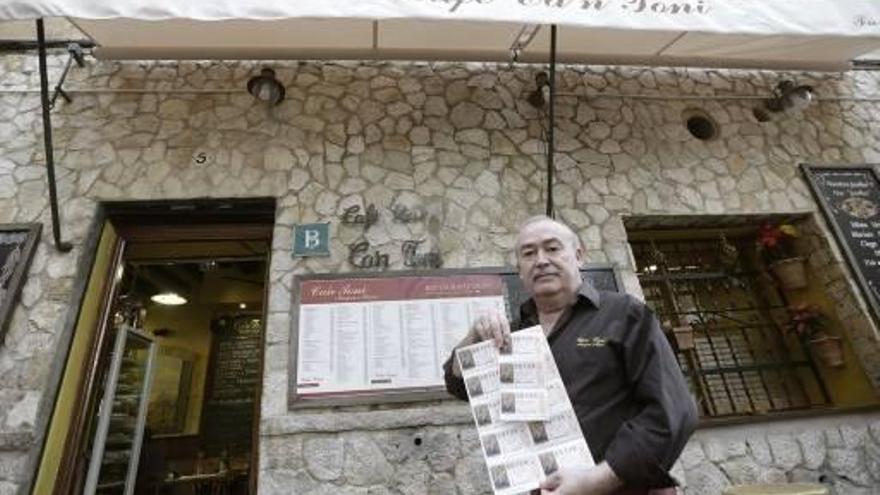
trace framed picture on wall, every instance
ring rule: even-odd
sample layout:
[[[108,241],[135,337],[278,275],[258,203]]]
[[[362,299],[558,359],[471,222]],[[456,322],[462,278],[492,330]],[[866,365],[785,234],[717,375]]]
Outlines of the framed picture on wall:
[[[41,224],[0,224],[0,344],[4,343],[7,328],[25,280],[28,267],[33,257],[41,231]]]

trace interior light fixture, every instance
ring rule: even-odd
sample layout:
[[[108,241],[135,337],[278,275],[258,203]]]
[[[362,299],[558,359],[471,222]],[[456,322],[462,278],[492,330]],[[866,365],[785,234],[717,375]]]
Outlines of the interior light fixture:
[[[285,98],[285,90],[282,84],[276,79],[274,70],[270,68],[262,68],[260,75],[250,78],[247,82],[247,89],[249,93],[259,100],[264,102],[271,106],[279,104]]]
[[[775,87],[771,98],[766,100],[764,105],[767,110],[771,112],[780,112],[791,109],[803,110],[811,104],[815,97],[813,87],[808,85],[798,85],[794,82],[790,80],[783,80]]]
[[[243,309],[241,310],[247,309],[247,304],[245,303],[240,303],[239,305],[239,309]]]
[[[174,292],[167,292],[153,295],[150,299],[157,304],[174,306],[186,304],[187,303],[187,299]]]

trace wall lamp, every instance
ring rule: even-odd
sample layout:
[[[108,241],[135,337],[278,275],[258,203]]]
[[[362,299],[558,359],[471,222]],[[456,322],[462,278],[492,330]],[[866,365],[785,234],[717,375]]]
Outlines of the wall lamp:
[[[782,80],[776,87],[771,98],[765,101],[764,107],[771,112],[781,112],[793,108],[797,110],[803,110],[809,106],[814,98],[814,91],[812,86],[806,85],[796,85],[792,80]]]
[[[780,113],[793,108],[799,110],[803,110],[809,106],[815,97],[813,87],[808,85],[796,85],[792,80],[783,80],[777,84],[772,93],[771,98],[765,99],[762,104],[753,108],[753,115],[758,122],[763,123],[770,122],[773,118],[773,114]]]
[[[537,109],[543,109],[546,105],[548,97],[545,93],[549,93],[549,77],[547,72],[542,71],[535,74],[536,89],[530,92],[526,97],[527,102]]]
[[[260,75],[250,78],[247,82],[247,89],[249,93],[259,100],[265,102],[270,106],[279,104],[285,98],[285,90],[282,84],[276,79],[274,70],[270,68],[262,68]]]

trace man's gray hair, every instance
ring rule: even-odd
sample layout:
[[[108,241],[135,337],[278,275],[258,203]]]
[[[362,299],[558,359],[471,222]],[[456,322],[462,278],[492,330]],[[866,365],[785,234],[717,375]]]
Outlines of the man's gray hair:
[[[563,229],[569,237],[568,241],[574,249],[578,249],[581,245],[580,239],[574,231],[567,225],[546,215],[536,215],[527,219],[520,225],[516,241],[515,248],[517,257],[518,257],[519,235],[526,227],[533,224],[545,221],[553,222],[563,228]]]

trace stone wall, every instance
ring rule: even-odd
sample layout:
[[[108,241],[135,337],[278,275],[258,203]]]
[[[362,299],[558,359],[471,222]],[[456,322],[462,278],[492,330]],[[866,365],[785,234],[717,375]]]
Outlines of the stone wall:
[[[74,243],[73,253],[56,253],[46,230],[0,353],[0,494],[12,493],[30,479],[51,400],[52,371],[61,366],[74,302],[73,282],[86,273],[78,264],[98,200],[265,196],[279,198],[271,265],[261,430],[260,493],[454,493],[482,493],[488,487],[466,406],[451,402],[289,413],[286,404],[292,278],[295,273],[352,271],[346,245],[360,238],[363,230],[339,225],[339,215],[350,205],[372,203],[383,209],[395,204],[423,208],[428,219],[403,226],[384,217],[364,235],[371,247],[390,254],[392,269],[402,269],[400,245],[407,238],[425,239],[423,249],[441,251],[446,267],[499,265],[507,262],[518,222],[544,209],[544,149],[541,114],[524,102],[539,67],[472,64],[272,63],[287,90],[287,100],[269,110],[243,91],[246,79],[260,70],[257,63],[140,62],[114,63],[90,60],[88,69],[73,69],[66,86],[75,99],[53,111],[58,182],[64,238]],[[710,70],[565,67],[559,73],[555,204],[560,217],[581,234],[590,260],[618,263],[627,291],[640,295],[622,221],[625,215],[804,212],[816,208],[795,166],[800,162],[880,162],[880,73],[806,74]],[[722,456],[710,443],[714,429],[701,432],[676,470],[692,494],[716,494],[724,478],[802,476],[799,467],[849,477],[848,494],[875,481],[860,466],[877,465],[877,418],[870,434],[865,426],[858,442],[823,435],[826,454],[817,465],[810,442],[797,457],[785,449],[794,441],[760,443],[731,445]],[[3,55],[0,101],[0,222],[41,222],[50,226],[42,142],[35,55]],[[727,96],[764,96],[784,76],[814,85],[824,99],[802,113],[782,114],[770,123],[756,123],[750,110],[759,100],[723,99]],[[832,296],[855,309],[846,316],[857,322],[861,358],[874,383],[880,383],[880,354],[872,325],[850,281]],[[289,256],[292,224],[331,221],[333,244],[331,258],[302,260]],[[720,137],[706,142],[693,138],[682,124],[683,113],[701,107],[720,125]],[[778,464],[774,471],[750,470],[750,461],[767,468],[767,458]],[[51,59],[54,81],[65,58]],[[834,249],[829,264],[843,270],[839,253]],[[774,430],[788,424],[768,424],[766,438],[777,438]]]

